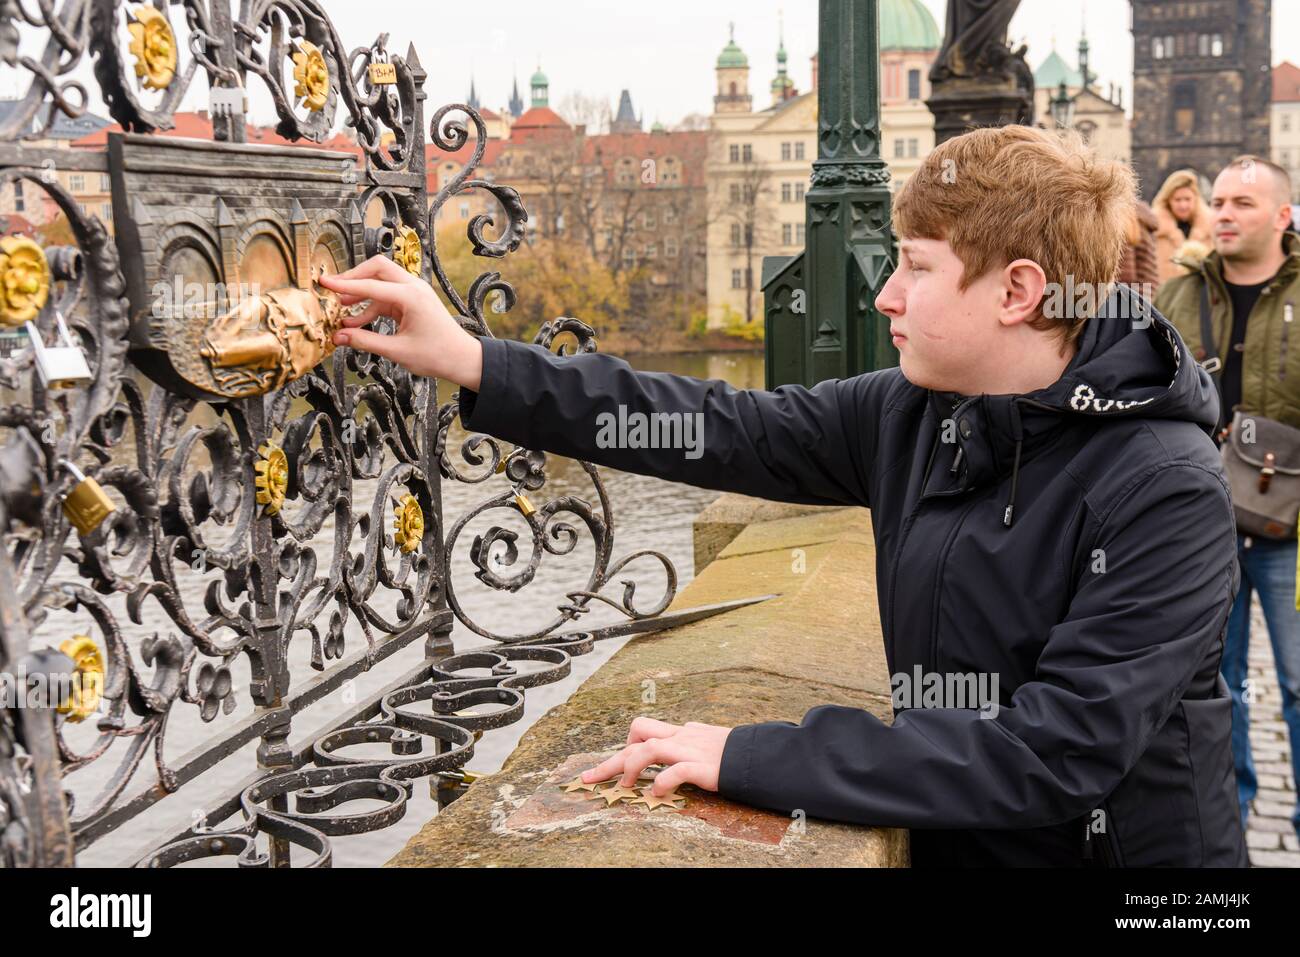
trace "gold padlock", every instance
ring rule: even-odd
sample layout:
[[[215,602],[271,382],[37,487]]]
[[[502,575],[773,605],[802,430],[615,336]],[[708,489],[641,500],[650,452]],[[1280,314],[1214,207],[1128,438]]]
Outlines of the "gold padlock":
[[[370,64],[368,69],[370,84],[375,85],[392,85],[397,83],[397,76],[395,64],[390,61],[378,61]]]
[[[515,502],[520,511],[525,518],[532,516],[536,510],[526,496],[516,491],[515,498]]]
[[[78,482],[62,501],[63,512],[82,536],[89,534],[99,527],[108,514],[115,510],[115,505],[95,479],[87,477],[71,462],[65,461],[61,463],[69,469]]]

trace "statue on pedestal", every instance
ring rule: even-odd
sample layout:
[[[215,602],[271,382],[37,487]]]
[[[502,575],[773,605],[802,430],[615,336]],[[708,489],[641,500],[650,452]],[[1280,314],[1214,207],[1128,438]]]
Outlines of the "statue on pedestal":
[[[1032,122],[1034,84],[1032,71],[1025,60],[1026,45],[1012,51],[1007,42],[1008,26],[1018,7],[1020,0],[948,0],[944,41],[930,72],[933,93],[931,107],[936,116],[939,142],[969,126]]]

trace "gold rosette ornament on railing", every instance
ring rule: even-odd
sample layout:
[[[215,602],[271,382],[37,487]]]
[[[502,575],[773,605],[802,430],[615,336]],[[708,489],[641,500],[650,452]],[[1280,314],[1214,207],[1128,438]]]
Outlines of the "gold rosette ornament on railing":
[[[135,73],[143,89],[162,90],[170,85],[175,75],[177,64],[177,54],[175,36],[165,16],[153,6],[142,5],[129,13],[131,18],[127,25],[131,38],[128,51],[135,57]]]
[[[413,275],[420,276],[422,269],[422,249],[418,231],[408,226],[404,225],[399,228],[394,238],[393,258],[396,263]]]
[[[102,691],[105,671],[103,658],[95,642],[88,635],[75,635],[62,643],[59,650],[74,661],[73,683],[69,697],[57,707],[58,713],[66,715],[70,722],[80,722],[97,711]]]
[[[310,111],[317,112],[322,110],[328,101],[330,89],[330,80],[328,68],[322,52],[316,45],[306,40],[300,40],[298,44],[298,50],[291,55],[294,65],[295,95]]]
[[[286,455],[280,447],[271,441],[267,441],[258,448],[259,457],[254,466],[255,473],[256,501],[268,516],[277,514],[282,506],[286,496],[288,481],[288,464]]]
[[[0,324],[17,327],[36,317],[47,302],[50,286],[50,269],[43,250],[40,245],[28,238],[17,236],[7,236],[0,239]]]
[[[417,550],[421,543],[424,531],[424,523],[422,510],[415,496],[408,493],[395,503],[394,512],[394,545],[405,555]]]

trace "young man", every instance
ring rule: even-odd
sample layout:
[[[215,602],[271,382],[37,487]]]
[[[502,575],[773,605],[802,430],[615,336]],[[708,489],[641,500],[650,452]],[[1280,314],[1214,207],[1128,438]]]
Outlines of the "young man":
[[[881,618],[890,672],[996,676],[999,697],[990,707],[911,707],[888,726],[863,709],[814,707],[799,725],[776,720],[733,728],[637,718],[622,752],[584,774],[588,782],[617,774],[629,785],[648,764],[665,765],[653,788],[660,794],[685,781],[750,804],[844,821],[911,828],[913,865],[1246,865],[1232,772],[1229,698],[1219,671],[1224,626],[1237,583],[1231,506],[1210,432],[1219,410],[1212,385],[1166,320],[1141,311],[1125,286],[1087,320],[1074,317],[1075,292],[1105,286],[1115,275],[1134,191],[1131,171],[1030,127],[974,131],[937,147],[901,191],[894,211],[901,263],[875,302],[890,321],[902,366],[814,386],[740,391],[722,382],[634,370],[619,358],[596,354],[560,358],[532,345],[466,336],[427,286],[381,258],[325,282],[350,303],[373,301],[335,340],[459,384],[463,423],[515,443],[691,484],[791,502],[865,506],[872,509]],[[622,405],[630,412],[702,413],[704,451],[599,448],[596,417]],[[382,314],[398,318],[391,338],[359,328]]]
[[[1233,161],[1216,179],[1211,200],[1214,251],[1203,260],[1182,262],[1194,272],[1167,282],[1156,297],[1157,308],[1175,324],[1198,360],[1210,354],[1201,338],[1201,294],[1208,285],[1213,353],[1223,360],[1219,380],[1223,424],[1230,423],[1235,407],[1300,429],[1300,348],[1286,348],[1300,305],[1300,237],[1290,231],[1292,182],[1286,169],[1260,157],[1245,156]],[[1297,540],[1293,535],[1277,541],[1237,534],[1241,586],[1230,614],[1222,669],[1233,699],[1233,746],[1242,822],[1259,789],[1249,741],[1248,658],[1252,594],[1258,590],[1270,637],[1290,744],[1293,780],[1300,793],[1300,613],[1296,607]],[[1300,837],[1300,796],[1293,795],[1292,824]]]

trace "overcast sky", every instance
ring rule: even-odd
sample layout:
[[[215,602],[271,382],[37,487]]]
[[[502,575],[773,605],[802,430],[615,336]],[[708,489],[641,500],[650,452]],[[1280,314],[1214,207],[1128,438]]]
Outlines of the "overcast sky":
[[[736,22],[736,39],[749,58],[755,104],[764,104],[773,74],[781,13],[792,76],[801,91],[810,88],[810,57],[816,48],[816,0],[657,0],[653,3],[601,0],[501,0],[471,4],[424,0],[323,0],[347,46],[367,45],[381,30],[390,32],[390,49],[402,54],[413,41],[429,74],[427,108],[465,99],[472,72],[483,104],[496,109],[506,103],[515,74],[527,104],[529,79],[539,62],[550,79],[551,105],[559,104],[571,91],[606,98],[614,108],[621,88],[627,87],[647,127],[657,119],[670,126],[689,113],[710,111],[715,82],[713,64],[728,37],[728,22]],[[1131,104],[1132,43],[1128,0],[1023,0],[1009,32],[1013,42],[1028,42],[1030,66],[1037,67],[1055,44],[1073,65],[1081,27],[1086,23],[1094,69],[1104,90],[1111,81],[1124,86],[1126,106]],[[1300,0],[1274,0],[1273,61],[1300,62]],[[269,97],[255,80],[252,95],[252,118],[259,123],[273,120]],[[0,71],[0,94],[17,94],[12,69]],[[200,82],[186,99],[184,108],[197,108],[207,101]],[[947,0],[925,0],[942,30]],[[102,113],[102,104],[93,96],[92,108]]]
[[[484,104],[495,107],[506,103],[513,72],[517,71],[526,101],[528,79],[539,61],[550,80],[553,105],[571,90],[607,97],[614,106],[621,88],[628,87],[648,126],[657,118],[670,125],[691,112],[710,112],[715,81],[713,66],[734,19],[737,42],[750,58],[752,94],[763,104],[773,74],[782,11],[791,72],[801,91],[810,88],[810,58],[817,45],[816,0],[661,0],[651,4],[589,0],[500,0],[483,6],[491,26],[476,28],[463,14],[442,22],[433,11],[451,4],[420,3],[417,23],[410,23],[411,3],[376,0],[336,2],[327,4],[347,38],[361,36],[380,25],[406,40],[409,36],[395,25],[405,23],[430,74],[428,85],[432,102],[464,98],[472,69]],[[1104,90],[1110,81],[1124,86],[1129,104],[1133,51],[1128,0],[1023,0],[1010,28],[1011,40],[1029,44],[1028,60],[1035,69],[1050,50],[1054,36],[1059,51],[1073,64],[1081,28],[1086,23],[1093,67]],[[1274,0],[1273,59],[1300,62],[1300,0]],[[943,29],[946,0],[924,0]]]

